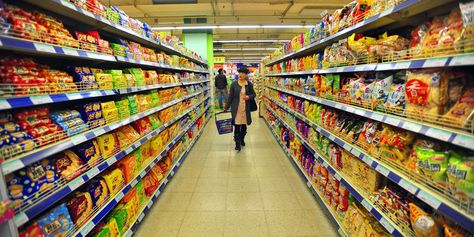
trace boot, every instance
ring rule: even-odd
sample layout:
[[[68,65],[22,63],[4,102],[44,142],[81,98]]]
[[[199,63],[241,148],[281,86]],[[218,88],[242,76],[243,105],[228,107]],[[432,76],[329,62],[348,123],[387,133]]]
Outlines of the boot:
[[[235,146],[235,150],[240,151],[241,149],[241,142],[240,135],[239,133],[235,133],[234,136]]]
[[[241,145],[241,146],[245,146],[245,141],[244,141],[246,133],[247,132],[242,132],[240,141]]]

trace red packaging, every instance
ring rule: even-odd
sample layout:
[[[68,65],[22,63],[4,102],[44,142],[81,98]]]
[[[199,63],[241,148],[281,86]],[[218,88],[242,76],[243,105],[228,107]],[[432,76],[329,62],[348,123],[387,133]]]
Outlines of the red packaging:
[[[145,134],[147,134],[152,131],[152,127],[148,117],[145,117],[141,119],[133,122],[132,125],[135,130],[142,136]]]
[[[93,203],[90,194],[87,192],[82,192],[80,193],[79,193],[73,198],[67,202],[67,205],[71,218],[75,224],[84,222],[91,212],[93,207]]]
[[[41,229],[37,222],[34,223],[28,226],[28,228],[23,231],[19,234],[19,237],[44,237],[44,234],[43,234]]]

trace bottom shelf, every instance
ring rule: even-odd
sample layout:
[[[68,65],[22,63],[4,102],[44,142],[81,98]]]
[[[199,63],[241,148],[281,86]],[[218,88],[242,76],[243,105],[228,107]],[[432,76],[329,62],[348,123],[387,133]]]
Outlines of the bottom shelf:
[[[336,216],[337,214],[329,207],[327,205],[323,200],[321,195],[314,186],[310,179],[303,170],[298,162],[296,162],[293,156],[283,144],[265,117],[264,118],[265,124],[267,125],[278,143],[289,159],[296,168],[299,174],[304,180],[306,184],[317,201],[320,205],[320,206],[324,207],[323,210],[329,218],[332,223],[336,226],[338,233],[342,236],[348,236],[339,220]]]
[[[166,187],[169,181],[174,175],[176,173],[180,166],[184,161],[191,150],[202,134],[206,125],[209,121],[210,117],[208,117],[205,122],[200,131],[180,157],[167,174],[163,179],[157,190],[155,192],[145,205],[140,209],[139,213],[136,218],[132,223],[133,223],[127,231],[122,235],[128,237],[133,235],[136,231],[139,225],[151,209],[154,203]]]

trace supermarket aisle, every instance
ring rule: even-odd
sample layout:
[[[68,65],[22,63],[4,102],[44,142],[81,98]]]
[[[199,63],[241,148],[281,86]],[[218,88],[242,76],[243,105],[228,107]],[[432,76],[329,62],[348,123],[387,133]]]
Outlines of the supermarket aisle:
[[[232,135],[219,136],[213,123],[209,123],[203,135],[171,182],[140,226],[135,236],[281,236],[337,236],[337,233],[292,165],[280,148],[263,121],[254,114],[254,123],[249,129],[247,146],[238,154],[233,150]]]

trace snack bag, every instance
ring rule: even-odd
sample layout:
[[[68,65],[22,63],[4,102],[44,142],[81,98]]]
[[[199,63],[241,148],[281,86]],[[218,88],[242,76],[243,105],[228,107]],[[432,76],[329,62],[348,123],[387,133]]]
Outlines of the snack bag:
[[[432,149],[423,148],[419,147],[416,147],[416,154],[419,160],[418,165],[422,174],[429,178],[436,183],[446,187],[447,178],[446,173],[448,165],[449,153],[442,151],[436,151]]]
[[[123,173],[120,169],[116,168],[108,172],[102,176],[106,183],[110,194],[112,196],[116,194],[118,192],[125,182],[124,181],[124,177]]]
[[[84,164],[89,164],[91,167],[101,156],[100,149],[96,139],[92,139],[94,140],[89,140],[76,146],[74,149],[76,154],[78,154]]]
[[[45,237],[54,237],[58,236],[67,235],[68,232],[74,225],[73,221],[72,221],[65,203],[58,206],[50,211],[43,217],[39,218],[38,223]]]
[[[35,222],[31,224],[24,230],[19,234],[19,237],[44,237],[44,234],[43,234],[41,229],[39,225],[38,226],[38,222]]]
[[[474,86],[469,88],[465,89],[458,101],[442,116],[441,120],[446,122],[457,126],[464,127],[471,122],[472,118],[471,116],[474,112]],[[452,93],[448,94],[451,98]],[[467,119],[471,117],[471,121]]]
[[[438,72],[425,70],[423,71],[407,71],[407,80],[405,90],[407,102],[406,103],[405,110],[408,117],[424,119],[436,119],[438,115],[442,114],[448,97],[447,93],[448,81],[446,77]]]
[[[391,112],[402,112],[405,107],[405,84],[392,84],[385,103],[385,109]]]
[[[66,151],[54,156],[53,161],[54,166],[58,173],[60,178],[64,178],[66,180],[71,180],[73,179],[82,173],[85,167],[83,167],[84,163],[83,162],[75,153],[70,150],[66,150]]]
[[[108,133],[100,136],[96,138],[97,140],[98,145],[100,149],[100,152],[104,158],[108,158],[116,152],[120,150],[120,144],[116,134],[116,133],[111,132],[113,133]]]
[[[127,222],[129,219],[129,217],[127,212],[125,209],[123,204],[122,203],[118,205],[117,206],[113,211],[110,217],[111,218],[115,219],[115,221],[117,225],[117,227],[120,233],[120,235],[123,235],[126,230],[127,226]]]
[[[388,76],[387,78],[380,80],[376,82],[375,83],[372,89],[371,104],[371,109],[378,110],[383,110],[385,104],[386,104],[389,93],[392,85],[393,77],[394,76]]]
[[[474,195],[474,172],[473,163],[474,159],[473,156],[459,154],[455,152],[451,151],[451,155],[449,161],[448,171],[447,171],[449,183],[450,190],[454,193],[455,196],[462,200],[467,200],[471,199]]]
[[[93,202],[91,196],[88,192],[76,192],[73,198],[67,202],[67,205],[71,218],[75,224],[79,224],[84,222],[91,212],[93,207]]]
[[[439,230],[436,223],[433,218],[420,208],[418,206],[413,203],[409,203],[410,213],[410,221],[413,229],[417,236],[424,237],[436,237],[440,236]]]
[[[106,199],[109,195],[109,193],[107,185],[104,179],[100,178],[98,178],[89,182],[87,188],[86,186],[86,190],[90,195],[94,206],[98,206],[105,203]]]
[[[148,117],[145,117],[141,119],[133,122],[132,125],[138,133],[142,136],[143,136],[151,132],[152,131],[152,127],[150,123],[150,121]]]
[[[139,161],[138,156],[141,155],[137,152],[132,152],[132,153],[123,158],[117,163],[117,167],[121,168],[123,175],[124,173],[125,182],[130,182],[137,175],[139,170],[138,167],[139,165],[136,163]]]

